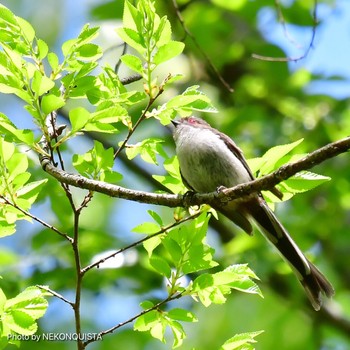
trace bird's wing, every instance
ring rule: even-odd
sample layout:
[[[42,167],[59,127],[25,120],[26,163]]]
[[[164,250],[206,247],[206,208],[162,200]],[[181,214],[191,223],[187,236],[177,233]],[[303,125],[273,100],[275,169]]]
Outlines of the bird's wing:
[[[235,143],[231,138],[224,134],[218,131],[218,133],[219,137],[223,140],[232,153],[238,158],[243,165],[247,171],[251,179],[252,180],[256,179],[255,178],[244,156],[242,151]],[[283,195],[276,187],[275,187],[270,190],[271,194],[272,193],[278,198],[282,201]]]

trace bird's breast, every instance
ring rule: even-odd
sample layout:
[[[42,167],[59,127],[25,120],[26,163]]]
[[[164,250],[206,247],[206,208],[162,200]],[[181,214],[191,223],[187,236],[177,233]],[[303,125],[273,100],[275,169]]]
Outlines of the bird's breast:
[[[214,191],[220,186],[231,187],[243,182],[249,181],[250,177],[247,171],[238,158],[230,150],[225,143],[220,137],[209,130],[200,130],[200,132],[188,133],[187,137],[179,137],[177,141],[177,153],[182,175],[189,185],[197,192],[209,192]]]

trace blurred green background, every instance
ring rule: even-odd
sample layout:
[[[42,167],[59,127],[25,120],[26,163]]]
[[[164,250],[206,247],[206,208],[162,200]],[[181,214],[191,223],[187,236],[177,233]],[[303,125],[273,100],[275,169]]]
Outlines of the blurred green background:
[[[186,34],[177,16],[173,1],[155,1],[159,15],[167,15],[172,24],[174,38],[186,42],[185,53],[158,72],[160,76],[183,73],[184,79],[161,96],[161,103],[195,83],[211,98],[220,113],[203,116],[214,126],[232,137],[249,158],[259,156],[272,146],[304,139],[296,152],[306,153],[350,134],[349,96],[350,92],[350,2],[326,0],[318,2],[316,35],[309,54],[304,59],[288,62],[273,62],[251,58],[253,54],[276,57],[301,57],[308,49],[313,32],[313,1],[297,0],[276,1],[222,0],[178,1],[178,7],[187,28],[196,40]],[[234,292],[226,305],[206,308],[190,300],[176,301],[181,305],[192,306],[200,322],[184,326],[189,335],[181,349],[216,349],[233,334],[250,331],[265,330],[258,338],[257,349],[267,350],[322,349],[350,349],[350,177],[349,156],[345,154],[324,163],[313,170],[318,173],[331,177],[332,181],[277,206],[277,214],[301,248],[332,282],[336,290],[336,296],[326,307],[326,311],[314,313],[297,281],[278,255],[259,234],[249,237],[224,220],[210,229],[207,240],[216,248],[217,258],[223,265],[247,262],[259,277],[264,299]],[[15,235],[0,240],[0,284],[9,298],[29,285],[38,284],[48,285],[69,298],[73,296],[74,279],[73,258],[70,247],[57,236],[37,225],[21,222]],[[164,297],[163,280],[147,268],[142,259],[144,252],[140,249],[124,256],[118,267],[94,270],[85,279],[82,306],[85,332],[98,332],[125,320],[137,313],[141,299]],[[64,40],[75,37],[86,22],[101,26],[101,33],[98,42],[107,52],[102,63],[116,64],[122,52],[121,43],[114,30],[121,25],[122,1],[100,1],[10,0],[1,2],[15,13],[31,22],[37,33],[58,54]],[[148,219],[146,211],[150,206],[112,199],[97,194],[82,217],[81,247],[83,264],[88,264],[97,254],[123,246],[141,237],[130,232],[131,228]],[[43,199],[33,210],[34,214],[67,231],[72,227],[70,209],[58,185],[51,178],[48,187],[52,201]],[[128,326],[114,334],[106,336],[103,341],[91,345],[90,349],[169,349],[171,342],[165,345],[141,333],[136,333]],[[124,185],[134,189],[159,190],[150,175],[164,173],[163,167],[152,167],[135,158],[132,165],[125,163],[117,164],[124,177]],[[48,312],[40,322],[40,332],[74,332],[73,311],[59,300],[51,298]],[[20,127],[35,128],[16,97],[0,96],[0,111],[8,115]],[[154,121],[148,121],[133,137],[134,142],[152,136],[166,138],[168,155],[175,154],[169,131]],[[68,342],[23,342],[22,349],[74,349],[76,344]],[[82,137],[64,155],[70,160],[71,152],[82,153],[91,148],[92,140]],[[215,66],[223,78],[235,91],[231,93],[220,81],[210,64]],[[150,207],[171,221],[172,211],[165,208]],[[45,177],[33,156],[33,177]],[[220,238],[229,230],[235,237],[229,241]],[[117,140],[105,140],[107,145],[124,139],[122,133]],[[120,75],[127,76],[131,73],[121,66]]]

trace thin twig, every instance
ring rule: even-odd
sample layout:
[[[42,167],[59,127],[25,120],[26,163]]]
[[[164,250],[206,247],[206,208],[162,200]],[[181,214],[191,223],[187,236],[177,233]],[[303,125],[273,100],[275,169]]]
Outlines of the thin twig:
[[[74,307],[73,305],[74,312],[76,332],[77,336],[81,334],[81,304],[82,282],[83,275],[81,272],[81,265],[79,245],[79,221],[81,210],[83,209],[83,205],[77,209],[73,207],[74,215],[74,240],[72,244],[74,255],[76,274],[76,279],[75,296]],[[78,350],[83,350],[85,347],[82,340],[78,336],[77,342],[77,346]]]
[[[350,339],[350,319],[346,317],[343,313],[339,312],[339,311],[338,307],[332,307],[332,304],[326,304],[321,310],[322,320],[334,327],[337,331],[342,330],[344,335],[345,333]],[[314,315],[312,316],[315,316],[315,312]]]
[[[84,274],[91,269],[98,266],[108,260],[125,251],[129,249],[137,246],[148,240],[161,234],[164,233],[172,228],[177,226],[185,222],[195,218],[201,214],[197,213],[195,214],[187,217],[181,220],[177,221],[162,228],[162,229],[155,233],[149,235],[129,245],[119,249],[107,256],[87,266],[81,270],[82,274]]]
[[[313,45],[316,34],[316,27],[318,22],[317,15],[317,0],[314,0],[313,17],[312,35],[308,46],[305,52],[301,55],[297,57],[273,57],[261,55],[253,53],[252,56],[253,58],[265,61],[280,62],[296,62],[301,60],[307,57]]]
[[[278,16],[278,18],[283,28],[283,31],[285,36],[288,40],[291,43],[298,48],[301,48],[301,45],[292,38],[287,28],[286,22],[281,8],[280,0],[274,0],[276,9]]]
[[[80,212],[83,208],[87,207],[90,201],[92,200],[93,196],[93,192],[91,191],[89,191],[87,195],[86,194],[82,201],[80,205],[76,210]]]
[[[140,80],[142,79],[142,75],[138,74],[136,74],[123,78],[121,78],[120,81],[123,85],[127,85]]]
[[[137,121],[129,131],[128,134],[122,143],[117,150],[114,155],[114,159],[116,159],[121,151],[122,151],[133,134],[142,121],[145,119],[148,111],[154,102],[163,92],[163,88],[159,88],[159,90],[155,97],[150,98],[146,107]]]
[[[234,90],[226,81],[212,62],[210,58],[198,43],[195,37],[190,31],[186,25],[176,0],[172,0],[176,15],[184,31],[188,37],[190,37],[194,44],[207,62],[210,67],[223,85],[230,93],[234,92]]]
[[[53,231],[63,237],[71,243],[72,243],[73,239],[67,234],[62,232],[58,229],[50,224],[46,223],[46,222],[27,211],[26,211],[18,206],[14,203],[10,202],[7,198],[2,195],[0,195],[0,198],[7,204],[15,208],[25,215],[29,217],[42,225],[47,228]]]
[[[73,308],[74,308],[74,303],[70,301],[64,297],[60,294],[52,290],[48,287],[40,285],[36,285],[36,287],[37,287],[48,292],[54,296],[68,304]]]
[[[173,300],[179,299],[182,296],[183,292],[180,292],[180,293],[170,296],[164,300],[156,304],[152,307],[148,309],[142,311],[138,314],[125,321],[118,324],[104,331],[99,332],[96,337],[90,339],[84,342],[84,346],[88,345],[88,344],[93,342],[108,334],[112,333],[116,330],[124,326],[129,323],[133,322],[135,320],[139,317],[152,311],[157,309],[163,305]]]
[[[119,59],[116,64],[114,69],[115,73],[118,73],[119,68],[122,62],[120,58]],[[123,45],[123,49],[121,55],[122,56],[126,53],[127,49],[127,45],[125,42],[120,45]]]

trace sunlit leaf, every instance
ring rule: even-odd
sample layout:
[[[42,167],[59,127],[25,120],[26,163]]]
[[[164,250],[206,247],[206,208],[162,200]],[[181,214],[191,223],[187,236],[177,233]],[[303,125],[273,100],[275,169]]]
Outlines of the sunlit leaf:
[[[121,56],[121,61],[128,67],[134,71],[141,74],[143,73],[143,67],[141,59],[136,56],[128,54]]]
[[[180,42],[175,41],[171,41],[159,47],[153,59],[153,62],[158,65],[175,57],[182,53],[182,52],[184,48],[184,44]]]
[[[41,103],[41,107],[44,114],[47,115],[52,112],[55,111],[59,110],[61,108],[65,105],[65,101],[61,96],[57,96],[54,94],[47,94],[42,97]]]
[[[250,345],[257,342],[254,338],[264,332],[265,331],[257,331],[255,332],[250,332],[246,333],[238,334],[226,341],[220,348],[220,350],[249,350],[254,350],[253,346]]]

